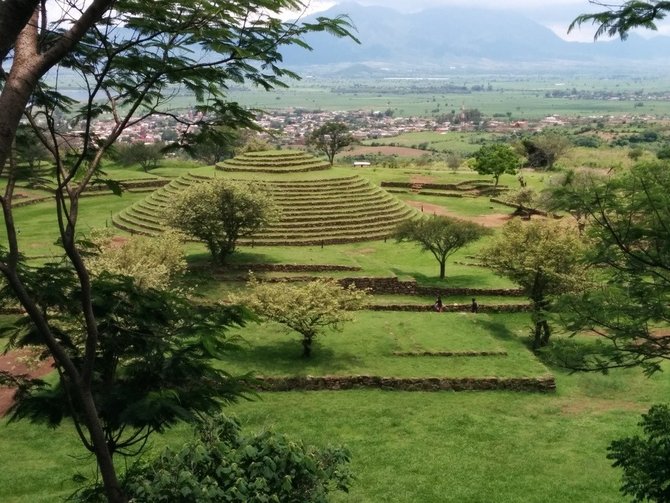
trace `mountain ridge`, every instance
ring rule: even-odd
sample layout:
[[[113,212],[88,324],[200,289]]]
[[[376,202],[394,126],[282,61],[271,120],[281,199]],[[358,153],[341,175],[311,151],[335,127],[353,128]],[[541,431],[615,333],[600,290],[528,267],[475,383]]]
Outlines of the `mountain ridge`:
[[[536,64],[549,64],[559,61],[565,66],[572,64],[576,67],[607,65],[616,66],[622,61],[667,61],[670,65],[670,37],[658,36],[648,40],[633,33],[626,42],[615,40],[592,43],[564,41],[549,28],[517,12],[478,8],[458,7],[435,7],[414,13],[401,13],[388,7],[366,6],[351,2],[336,6],[305,19],[312,20],[317,16],[348,15],[358,30],[356,35],[361,41],[360,46],[348,39],[339,39],[323,34],[313,34],[306,38],[314,50],[310,52],[293,47],[284,49],[284,61],[291,66],[338,65],[340,72],[342,65],[396,66],[400,68],[442,68],[454,65],[488,66],[509,63]]]

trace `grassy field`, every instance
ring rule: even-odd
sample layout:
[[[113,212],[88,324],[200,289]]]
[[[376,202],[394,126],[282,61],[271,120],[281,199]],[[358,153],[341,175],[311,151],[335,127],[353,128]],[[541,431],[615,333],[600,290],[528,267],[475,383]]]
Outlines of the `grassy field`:
[[[230,359],[222,362],[224,368],[240,373],[252,371],[256,374],[272,376],[304,375],[323,376],[370,375],[386,377],[475,377],[480,376],[521,377],[546,375],[548,371],[527,349],[521,342],[528,331],[528,317],[524,315],[494,315],[463,313],[440,313],[356,312],[356,321],[346,324],[341,333],[327,331],[316,339],[313,358],[306,360],[301,357],[300,335],[293,333],[284,335],[282,327],[275,324],[251,325],[243,330],[236,330],[230,334],[242,337],[244,343],[239,350],[230,354]],[[396,356],[393,352],[426,351],[507,351],[507,356],[468,357]]]
[[[241,342],[220,364],[228,371],[273,376],[302,375],[375,375],[391,377],[509,377],[555,375],[557,382],[556,394],[497,392],[407,392],[374,390],[260,393],[255,399],[230,406],[225,411],[237,415],[248,430],[273,428],[318,445],[345,444],[352,450],[352,468],[357,478],[350,493],[335,495],[334,502],[561,502],[619,502],[618,473],[604,456],[610,440],[635,432],[639,415],[654,403],[667,400],[670,384],[667,372],[648,378],[636,370],[613,372],[609,375],[571,374],[545,363],[528,349],[529,314],[413,313],[361,311],[339,332],[327,332],[316,338],[313,360],[301,359],[300,337],[274,324],[252,324],[229,333]],[[360,267],[360,271],[326,275],[336,277],[358,275],[399,278],[439,287],[509,288],[514,284],[477,265],[476,255],[487,239],[459,251],[447,263],[447,280],[439,281],[437,261],[415,245],[386,240],[332,246],[243,248],[230,259],[235,265],[254,263],[333,264]],[[94,463],[81,447],[70,422],[55,430],[26,422],[11,423],[0,418],[0,501],[12,503],[52,502],[74,491],[73,473],[94,476]],[[53,203],[45,202],[16,210],[22,244],[30,256],[54,252]],[[103,195],[82,200],[82,231],[109,223],[110,214],[144,198],[145,194],[126,194],[122,197]],[[487,198],[458,199],[410,195],[400,197],[443,206],[450,211],[468,217],[512,210],[489,203]],[[210,300],[222,299],[244,283],[223,281],[201,270],[184,281]],[[407,181],[427,171],[395,169],[358,169],[343,167],[327,172],[327,176],[359,174],[377,184],[384,180]],[[446,357],[394,356],[399,351],[506,351],[508,356]],[[154,452],[166,444],[179,445],[192,434],[189,427],[181,425],[153,439],[150,449]],[[373,297],[370,303],[433,303],[431,298],[387,295]],[[430,176],[445,183],[479,178],[470,172],[430,171]],[[212,174],[214,169],[175,165],[155,169],[160,176],[174,176],[190,171]],[[191,242],[185,247],[190,264],[207,263],[204,246]],[[522,302],[524,298],[478,297],[480,304]],[[539,173],[526,176],[534,187],[542,187],[548,175]],[[468,303],[469,297],[444,297],[445,303]],[[325,174],[306,173],[283,176],[299,180]],[[517,182],[511,175],[500,181],[511,186]]]
[[[269,93],[251,88],[235,89],[230,92],[230,98],[244,105],[268,110],[293,108],[335,110],[358,110],[383,111],[390,109],[398,116],[433,116],[458,110],[462,107],[479,109],[488,117],[498,116],[504,120],[511,119],[539,119],[552,114],[583,117],[628,114],[634,115],[645,114],[661,116],[670,114],[670,102],[664,100],[646,99],[644,95],[631,99],[599,99],[551,98],[546,95],[556,90],[568,90],[575,89],[580,92],[606,91],[631,95],[642,88],[646,92],[665,92],[667,88],[667,78],[646,79],[602,78],[601,79],[558,76],[534,77],[519,77],[500,75],[490,75],[481,78],[458,76],[449,79],[449,84],[466,86],[491,84],[491,89],[473,92],[443,92],[440,83],[422,82],[418,80],[401,81],[397,80],[383,80],[367,81],[312,79],[296,83],[288,89],[275,90]],[[192,99],[183,96],[180,100],[185,108]]]

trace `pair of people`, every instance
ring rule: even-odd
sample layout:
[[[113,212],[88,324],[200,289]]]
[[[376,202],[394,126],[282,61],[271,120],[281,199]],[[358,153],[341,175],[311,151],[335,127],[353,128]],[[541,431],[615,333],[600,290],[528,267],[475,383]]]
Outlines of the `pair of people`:
[[[436,312],[442,312],[444,305],[440,295],[438,295],[433,307]],[[478,311],[478,304],[475,298],[472,298],[471,308],[471,312],[473,313],[477,313]]]

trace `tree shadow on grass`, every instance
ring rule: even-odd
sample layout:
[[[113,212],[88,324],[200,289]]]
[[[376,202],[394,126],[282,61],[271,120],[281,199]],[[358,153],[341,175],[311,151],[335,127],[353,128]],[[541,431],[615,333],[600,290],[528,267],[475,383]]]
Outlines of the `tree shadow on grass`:
[[[322,344],[316,339],[312,345],[312,356],[308,358],[303,358],[301,340],[299,336],[293,337],[287,336],[285,340],[275,340],[249,343],[245,342],[238,343],[238,347],[229,353],[231,360],[248,371],[258,375],[325,375],[337,373],[361,366],[362,360],[353,354],[333,349]]]
[[[438,267],[436,267],[435,275],[427,275],[413,271],[404,270],[396,267],[389,269],[399,278],[414,278],[419,285],[426,286],[430,286],[438,288],[469,288],[481,282],[481,276],[466,274],[449,274],[448,265],[447,265],[446,275],[445,279],[439,279],[438,274]]]
[[[236,251],[236,252],[227,257],[226,264],[232,265],[266,263],[275,263],[277,261],[269,255],[264,253],[256,253],[249,251]],[[211,265],[214,266],[211,254],[206,252],[189,254],[187,258],[188,266],[195,267],[199,266],[202,267]],[[225,263],[223,267],[225,268]]]
[[[264,264],[269,263],[277,263],[277,260],[269,255],[264,253],[258,253],[248,250],[254,250],[249,246],[245,246],[245,251],[237,251],[228,258],[228,263],[233,264],[248,264],[253,263],[255,264],[260,263]]]
[[[522,344],[530,349],[529,341],[519,337],[505,324],[501,322],[493,320],[487,320],[485,319],[480,322],[482,327],[486,329],[493,337],[499,340],[509,342],[516,342]]]

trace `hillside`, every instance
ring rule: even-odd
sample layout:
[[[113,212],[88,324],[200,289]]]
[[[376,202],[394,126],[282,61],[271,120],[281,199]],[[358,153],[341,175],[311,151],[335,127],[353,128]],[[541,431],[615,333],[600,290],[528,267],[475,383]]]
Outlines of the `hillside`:
[[[389,8],[348,3],[336,6],[320,14],[332,17],[343,14],[348,15],[356,26],[362,44],[358,45],[347,39],[337,39],[325,34],[316,34],[308,38],[314,50],[310,52],[296,47],[288,48],[284,51],[286,63],[293,66],[326,65],[345,65],[367,65],[372,73],[394,73],[419,69],[423,72],[446,72],[453,67],[470,66],[484,68],[500,67],[508,64],[543,66],[555,65],[584,67],[621,65],[622,60],[648,62],[654,60],[668,61],[670,37],[657,37],[649,40],[633,35],[624,43],[618,40],[590,43],[568,42],[560,38],[550,29],[514,11],[456,7],[439,7],[415,13],[400,13]]]

